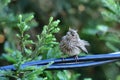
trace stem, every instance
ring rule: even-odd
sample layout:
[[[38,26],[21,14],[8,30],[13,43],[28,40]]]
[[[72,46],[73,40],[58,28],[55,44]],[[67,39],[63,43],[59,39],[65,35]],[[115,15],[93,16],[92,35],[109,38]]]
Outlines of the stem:
[[[30,56],[31,57],[31,61],[32,60],[37,56],[39,55],[38,51],[41,49],[38,49],[42,46],[41,42],[42,43],[42,39],[40,43],[39,41],[38,44],[38,45]]]
[[[25,55],[25,51],[24,38],[24,34],[25,33],[21,32],[21,42],[20,40],[21,45],[20,43],[21,51],[24,57],[26,54]]]

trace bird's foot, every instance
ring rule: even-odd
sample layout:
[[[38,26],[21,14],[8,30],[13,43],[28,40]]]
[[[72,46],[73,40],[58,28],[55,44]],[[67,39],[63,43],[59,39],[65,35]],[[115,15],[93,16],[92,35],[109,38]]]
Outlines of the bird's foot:
[[[62,59],[63,63],[65,60],[65,58],[63,56]]]
[[[75,55],[75,59],[77,63],[78,60],[78,55]]]

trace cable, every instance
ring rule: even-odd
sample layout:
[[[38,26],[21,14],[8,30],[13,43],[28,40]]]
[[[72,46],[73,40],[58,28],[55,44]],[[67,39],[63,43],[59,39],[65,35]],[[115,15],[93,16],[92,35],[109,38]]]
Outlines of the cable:
[[[62,58],[54,59],[40,60],[36,61],[26,62],[26,63],[21,65],[21,69],[22,69],[28,66],[35,66],[39,67],[47,64],[51,62],[52,60],[54,63],[52,65],[47,68],[47,69],[51,70],[56,69],[63,69],[78,68],[85,67],[94,66],[101,65],[107,63],[114,62],[120,60],[120,52],[114,52],[116,53],[104,54],[94,55],[80,56],[78,58],[76,63],[76,59],[74,57],[64,58],[64,62]],[[10,65],[1,67],[0,66],[0,70],[15,70],[15,67],[13,65]]]

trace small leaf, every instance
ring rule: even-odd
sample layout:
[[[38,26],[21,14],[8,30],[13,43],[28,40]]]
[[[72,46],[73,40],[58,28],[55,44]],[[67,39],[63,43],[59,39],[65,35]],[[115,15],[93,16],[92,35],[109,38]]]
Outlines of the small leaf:
[[[31,14],[31,15],[26,18],[25,17],[25,22],[28,22],[34,18],[33,14]]]
[[[51,53],[52,55],[52,49],[49,49],[48,53],[47,54],[47,58],[52,58],[51,55],[52,57]]]
[[[66,75],[62,72],[60,70],[57,74],[57,76],[59,79],[60,80],[68,80],[67,77],[68,76],[64,76]]]
[[[40,41],[41,40],[40,35],[35,36],[37,37],[38,41]]]
[[[97,29],[103,32],[107,32],[108,30],[108,26],[104,25],[99,25],[98,24]]]
[[[25,40],[24,43],[24,45],[32,44],[36,44],[31,40]]]
[[[18,17],[20,23],[21,21],[22,23],[22,17],[21,13]]]
[[[16,63],[16,60],[12,57],[11,56],[6,54],[2,54],[2,58],[3,57],[8,61],[14,63]]]
[[[43,73],[43,69],[44,70],[52,64],[55,62],[50,62],[50,63],[44,66],[40,67],[36,67],[36,69],[32,72],[26,75],[26,77],[34,76],[35,75],[39,75]]]
[[[60,44],[57,42],[49,42],[52,44]]]
[[[30,36],[29,34],[25,34],[24,39],[26,40],[31,37]]]
[[[55,26],[55,27],[59,24],[60,20],[58,20],[53,22],[52,21],[51,26]]]
[[[56,33],[60,31],[59,27],[58,29],[57,27],[54,31],[54,33]]]
[[[53,20],[53,17],[50,17],[49,22],[50,25]]]
[[[27,25],[25,25],[23,29],[23,31],[26,31],[31,28]]]
[[[27,55],[32,53],[32,50],[25,48],[25,53],[27,53]]]
[[[20,35],[18,34],[15,35],[19,38],[20,38]]]
[[[46,35],[45,34],[47,33],[48,27],[46,24],[43,28],[42,34]]]

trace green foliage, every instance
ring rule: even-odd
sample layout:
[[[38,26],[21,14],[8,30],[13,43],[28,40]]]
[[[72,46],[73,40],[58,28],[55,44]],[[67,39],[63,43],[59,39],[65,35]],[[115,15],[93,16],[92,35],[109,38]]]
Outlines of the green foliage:
[[[48,25],[45,26],[42,33],[36,37],[38,37],[38,42],[36,42],[36,43],[29,39],[31,35],[24,33],[30,29],[30,25],[29,27],[28,22],[30,22],[33,18],[35,16],[31,15],[29,16],[24,19],[22,15],[19,15],[18,17],[18,21],[17,25],[19,29],[19,34],[17,34],[18,40],[19,40],[20,50],[12,50],[9,46],[5,47],[6,52],[8,52],[7,54],[3,54],[3,57],[7,60],[11,62],[16,63],[14,65],[16,69],[17,70],[13,72],[5,71],[0,71],[1,75],[3,74],[4,76],[8,76],[9,78],[9,76],[13,77],[17,79],[23,79],[27,80],[32,79],[30,80],[40,79],[38,78],[42,79],[42,77],[37,76],[41,74],[42,74],[43,70],[47,68],[47,67],[53,63],[53,62],[45,66],[39,67],[41,68],[35,67],[28,67],[25,69],[21,69],[20,65],[27,61],[29,61],[33,59],[34,58],[28,56],[31,56],[36,55],[33,57],[38,57],[39,55],[38,53],[45,50],[49,50],[48,48],[50,48],[51,48],[58,43],[54,41],[56,40],[55,37],[54,38],[53,33],[57,33],[59,31],[59,27],[58,29],[57,26],[59,22],[59,20],[55,21],[54,22],[52,17],[51,17]],[[36,44],[36,48],[35,51],[30,48],[27,48],[27,45],[33,45]],[[21,73],[24,76],[20,77]],[[49,47],[47,48],[47,45]],[[12,74],[7,74],[10,73]],[[48,36],[49,35],[51,36]],[[29,71],[30,70],[32,71]]]
[[[100,3],[102,6],[101,8],[100,6],[100,11],[102,16],[103,17],[99,18],[95,21],[94,22],[93,24],[92,22],[93,20],[91,19],[89,23],[86,27],[87,28],[83,28],[82,32],[85,37],[90,38],[88,39],[91,44],[92,52],[93,53],[101,53],[99,54],[103,53],[114,52],[120,51],[120,24],[119,25],[120,21],[120,1],[118,0],[101,0]],[[110,79],[112,80],[116,80],[116,75],[119,75],[120,74],[117,65],[116,67],[114,63],[112,63],[109,65],[110,64],[102,66],[102,69],[105,74],[102,75],[105,75],[106,80]],[[99,76],[99,78],[95,76],[95,80],[101,79],[100,78]],[[105,21],[103,22],[101,22],[99,21],[98,20],[100,20],[102,18],[104,19],[101,21]],[[100,74],[96,74],[97,75],[101,74],[100,73],[100,71],[97,72]],[[100,23],[97,23],[97,22],[98,21],[98,22]],[[97,1],[99,0],[95,0]],[[114,72],[113,70],[114,68]],[[111,71],[112,69],[112,73]],[[92,74],[94,75],[96,75],[94,74]],[[102,78],[101,80],[103,80]]]
[[[120,22],[120,2],[119,1],[109,0],[102,0],[102,2],[103,2],[105,7],[109,9],[107,11],[107,9],[104,11],[102,13],[106,20],[111,21],[113,21]]]
[[[106,50],[108,47],[108,51],[119,51],[120,49],[119,45],[120,43],[120,38],[118,37],[120,37],[119,33],[120,35],[119,29],[118,31],[116,27],[114,27],[114,26],[118,25],[114,23],[117,22],[119,23],[120,17],[119,19],[120,15],[120,2],[116,0],[117,1],[113,0],[102,0],[101,2],[104,8],[101,9],[101,13],[105,21],[108,20],[106,21],[111,23],[105,23],[105,22],[101,24],[97,24],[93,29],[92,26],[88,25],[88,27],[82,30],[83,34],[89,35],[94,38],[98,38],[96,39],[99,40],[103,41],[103,44],[106,44],[101,46],[106,46]],[[100,45],[99,50],[101,47]],[[97,44],[99,44],[98,41]]]
[[[108,48],[112,51],[120,51],[120,34],[119,36],[120,32],[118,27],[118,30],[117,27],[118,26],[114,25],[112,26],[116,26],[116,27],[111,27],[111,25],[105,26],[107,25],[103,25],[99,27],[104,28],[102,29],[104,30],[100,30],[100,28],[98,30],[103,34],[100,34],[99,39],[104,41],[107,48]],[[120,23],[120,1],[118,0],[119,1],[115,0],[102,0],[102,2],[104,5],[105,9],[101,12],[105,20],[107,20],[107,22],[116,23],[114,22]],[[119,75],[118,65],[117,67],[115,64],[113,64],[109,65],[103,66],[103,69],[105,73],[106,77],[106,79],[116,80],[120,78],[116,78],[116,75],[120,76]],[[118,23],[117,25],[119,25]],[[111,71],[112,69],[112,73]]]
[[[57,33],[58,33],[60,29],[57,27],[60,21],[59,20],[53,21],[53,17],[52,16],[49,20],[49,24],[44,26],[43,29],[42,33],[39,35],[37,35],[38,41],[39,42],[35,45],[37,46],[34,52],[34,56],[31,56],[34,58],[39,55],[43,53],[43,54],[48,53],[48,50],[51,50],[54,46],[55,48],[57,44],[58,47],[58,42],[56,42],[56,39],[54,35],[52,34]],[[45,56],[44,56],[45,58],[47,57]]]
[[[48,80],[77,80],[77,79],[80,75],[81,74],[73,73],[72,72],[67,70],[62,70],[64,71],[55,71],[51,73],[50,71],[45,71],[45,73],[47,76]],[[51,75],[52,75],[52,76],[51,77]]]
[[[102,14],[105,19],[107,19],[107,21],[111,21],[114,22],[112,21],[116,22],[120,22],[120,13],[119,15],[120,11],[120,5],[119,1],[109,0],[103,0],[101,1],[105,4],[103,5],[108,9],[104,9],[104,11],[102,11]],[[103,35],[99,38],[106,41],[106,43],[105,43],[107,47],[114,51],[119,51],[119,47],[114,46],[117,44],[120,44],[120,37],[119,39],[120,35],[119,37],[120,32],[117,30],[110,28],[109,29],[107,25],[106,28],[106,29],[103,28],[102,32],[103,33],[103,30],[104,31],[104,34],[103,34],[101,34]],[[103,26],[100,27],[102,28]],[[106,30],[107,31],[105,31],[104,30]]]
[[[33,70],[33,71],[29,73],[29,72],[26,74],[24,74],[23,80],[34,80],[38,79],[43,80],[47,78],[48,77],[43,78],[38,75],[43,74],[43,71],[53,63],[55,62],[52,62],[47,65],[40,67],[34,67],[30,68],[32,67],[27,67],[27,70]]]

